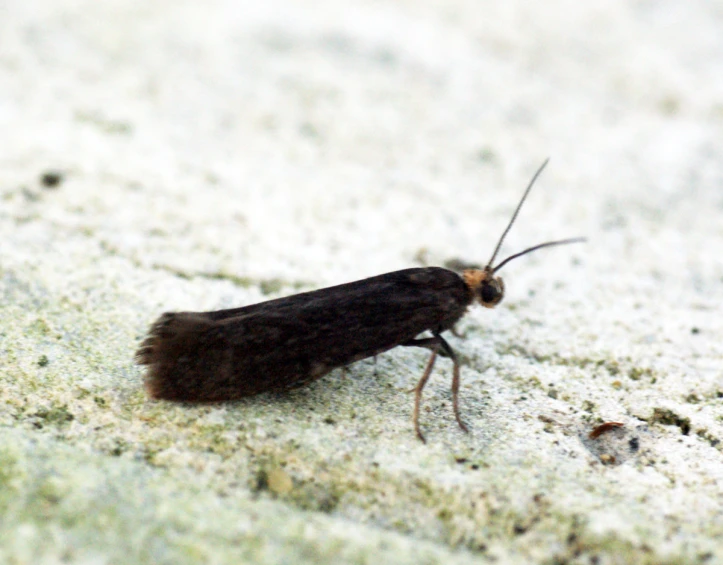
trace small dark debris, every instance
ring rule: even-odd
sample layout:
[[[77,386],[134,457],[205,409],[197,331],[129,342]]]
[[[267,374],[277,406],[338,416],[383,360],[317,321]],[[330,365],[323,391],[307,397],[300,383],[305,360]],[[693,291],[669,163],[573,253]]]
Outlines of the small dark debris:
[[[124,453],[125,449],[123,445],[117,444],[119,445],[115,445],[111,450],[110,448],[109,454],[115,457],[119,457],[120,456]]]
[[[268,490],[268,473],[264,470],[259,470],[255,478],[254,490],[258,492]]]
[[[45,367],[49,364],[49,360],[47,356],[45,355],[41,355],[36,364],[40,367]]]
[[[639,439],[638,437],[634,437],[630,439],[628,443],[629,447],[632,452],[637,452],[639,448]]]
[[[692,329],[691,327],[690,333],[694,335],[700,334],[701,330],[699,328],[695,327],[693,327]]]
[[[595,439],[607,432],[613,429],[622,427],[625,425],[620,422],[606,422],[594,428],[590,433],[588,437],[591,439]]]
[[[461,457],[456,457],[455,460],[455,462],[459,464],[463,464],[467,462],[468,460],[467,458]]]
[[[41,185],[45,188],[57,188],[64,181],[64,176],[61,172],[57,171],[52,171],[50,170],[43,173],[40,177],[40,181]]]

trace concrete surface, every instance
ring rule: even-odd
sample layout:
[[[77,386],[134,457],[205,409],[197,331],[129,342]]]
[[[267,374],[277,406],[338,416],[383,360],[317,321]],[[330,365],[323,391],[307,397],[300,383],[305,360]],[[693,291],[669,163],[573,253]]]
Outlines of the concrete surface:
[[[0,563],[723,563],[723,347],[720,309],[723,302],[723,9],[718,2],[570,2],[363,1],[175,2],[38,0],[0,4]],[[486,261],[531,174],[547,155],[553,158],[504,245],[503,256],[547,239],[584,235],[588,244],[543,251],[505,266],[506,300],[495,310],[472,309],[450,341],[463,362],[462,412],[472,432],[463,434],[451,417],[449,361],[441,360],[426,391],[422,420],[428,444],[414,438],[409,390],[423,372],[426,352],[400,349],[336,372],[306,388],[219,406],[181,406],[147,400],[132,355],[152,320],[165,310],[227,308],[416,265]],[[593,440],[587,434],[606,420],[625,424]]]

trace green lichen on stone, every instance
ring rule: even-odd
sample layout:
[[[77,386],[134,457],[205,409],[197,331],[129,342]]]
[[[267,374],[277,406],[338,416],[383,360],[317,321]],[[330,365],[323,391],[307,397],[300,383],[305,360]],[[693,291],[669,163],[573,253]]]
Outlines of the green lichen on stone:
[[[643,376],[652,377],[653,373],[651,369],[647,368],[633,367],[628,372],[628,377],[632,380],[636,381],[640,380]]]
[[[66,426],[76,418],[74,416],[69,410],[66,404],[58,406],[40,407],[32,414],[29,415],[35,419],[35,426],[41,428],[45,425],[51,425],[61,428]]]
[[[683,435],[688,435],[691,429],[691,423],[689,418],[680,416],[670,409],[660,408],[654,408],[652,416],[648,419],[649,423],[658,423],[664,425],[669,425],[678,427]]]
[[[259,286],[262,294],[267,295],[278,293],[284,286],[284,282],[280,279],[267,279],[259,282]]]
[[[713,434],[706,428],[702,428],[695,431],[696,435],[709,443],[711,447],[714,447],[719,450],[723,450],[723,444],[720,439]]]
[[[25,331],[28,333],[32,333],[38,336],[48,336],[53,334],[53,331],[48,321],[45,317],[36,317],[31,323],[26,326]]]

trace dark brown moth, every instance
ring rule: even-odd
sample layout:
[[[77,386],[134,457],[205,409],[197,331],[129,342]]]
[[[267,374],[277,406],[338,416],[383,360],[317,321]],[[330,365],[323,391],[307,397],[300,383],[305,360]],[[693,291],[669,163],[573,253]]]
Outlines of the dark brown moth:
[[[452,394],[454,415],[460,427],[467,431],[459,411],[460,367],[455,353],[441,334],[453,328],[472,303],[491,308],[496,306],[504,297],[504,283],[495,273],[513,259],[541,248],[582,241],[578,238],[542,243],[511,256],[494,267],[493,262],[535,181],[546,165],[546,160],[532,178],[489,262],[483,269],[467,269],[460,275],[450,270],[438,267],[410,268],[352,282],[233,309],[205,312],[176,312],[163,314],[151,327],[135,356],[137,363],[148,366],[144,387],[152,398],[185,402],[219,402],[300,386],[317,379],[334,369],[384,352],[398,346],[419,347],[431,350],[431,355],[421,378],[415,388],[413,420],[417,436],[425,442],[419,422],[422,393],[440,352],[453,362]]]

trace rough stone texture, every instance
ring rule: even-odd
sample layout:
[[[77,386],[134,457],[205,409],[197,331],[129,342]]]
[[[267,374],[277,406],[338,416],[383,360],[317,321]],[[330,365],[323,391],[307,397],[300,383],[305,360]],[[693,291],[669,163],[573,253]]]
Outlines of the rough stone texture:
[[[0,562],[18,563],[723,563],[723,356],[721,308],[723,301],[723,11],[717,2],[605,2],[378,1],[177,2],[36,0],[0,3],[0,519]],[[463,361],[462,407],[471,434],[460,432],[451,414],[449,362],[441,361],[427,390],[422,419],[429,443],[422,445],[412,433],[410,394],[427,358],[424,351],[399,350],[331,374],[305,389],[218,406],[184,406],[148,401],[131,355],[149,324],[163,310],[224,308],[425,263],[485,262],[531,174],[548,154],[553,159],[505,244],[504,254],[547,239],[586,234],[588,244],[540,252],[504,268],[508,297],[496,310],[472,310],[450,341]],[[625,423],[593,441],[587,434],[605,420]]]

